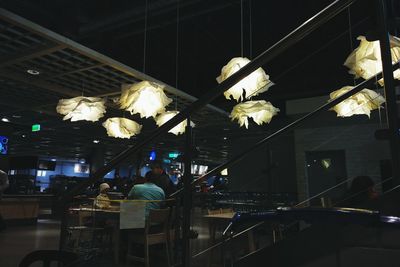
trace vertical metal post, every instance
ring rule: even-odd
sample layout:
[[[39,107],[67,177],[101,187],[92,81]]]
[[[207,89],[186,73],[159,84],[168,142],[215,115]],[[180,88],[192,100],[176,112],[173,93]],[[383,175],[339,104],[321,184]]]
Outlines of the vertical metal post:
[[[182,236],[183,237],[182,244],[182,267],[189,267],[191,258],[190,251],[190,241],[189,237],[190,231],[190,225],[192,198],[191,182],[192,182],[191,168],[192,158],[192,128],[190,124],[190,117],[186,118],[187,124],[185,132],[186,140],[185,144],[184,163],[184,170],[183,185],[184,189],[183,198],[183,220],[182,229],[183,227]]]
[[[56,215],[61,217],[60,218],[61,222],[60,227],[60,231],[59,246],[59,250],[61,251],[65,249],[66,240],[67,236],[67,230],[68,208],[68,204],[67,199],[62,199],[64,200],[58,200],[57,207],[57,212],[61,213]]]
[[[388,24],[386,0],[377,0],[378,4],[377,13],[380,37],[379,35],[382,62],[384,83],[386,99],[387,111],[388,124],[390,135],[390,149],[392,161],[392,170],[393,180],[396,185],[400,184],[400,176],[399,133],[399,125],[397,111],[396,97],[394,85],[390,44]]]

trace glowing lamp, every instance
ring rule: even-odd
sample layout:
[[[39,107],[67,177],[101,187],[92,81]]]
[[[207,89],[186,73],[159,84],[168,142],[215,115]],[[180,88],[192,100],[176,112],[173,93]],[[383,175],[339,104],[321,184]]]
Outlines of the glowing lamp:
[[[364,79],[368,79],[382,71],[382,63],[380,49],[380,45],[379,41],[368,42],[364,36],[360,36],[356,39],[360,40],[360,44],[348,57],[344,63],[344,65],[350,69],[348,73],[355,75],[356,78],[361,77]],[[390,40],[392,63],[393,64],[400,60],[400,39],[394,36],[390,36]],[[400,71],[398,68],[393,74],[395,79],[400,79]],[[378,84],[383,85],[383,79],[380,79]]]
[[[237,83],[228,90],[224,92],[224,95],[228,100],[232,98],[239,102],[243,100],[243,92],[245,92],[245,98],[248,99],[253,96],[255,96],[268,90],[270,86],[275,84],[269,80],[269,77],[262,68],[258,68],[258,69]],[[222,68],[220,76],[216,78],[217,82],[220,83],[235,73],[250,62],[248,58],[237,57],[230,60],[227,65]]]
[[[155,83],[146,81],[144,81],[131,85],[123,85],[122,90],[120,101],[120,107],[123,109],[131,112],[131,114],[139,113],[141,118],[156,117],[157,114],[165,112],[165,107],[173,101],[167,97],[163,90],[163,86]]]
[[[156,119],[156,123],[159,127],[164,124],[171,119],[180,112],[176,111],[169,111],[159,115]],[[184,133],[187,125],[187,121],[185,120],[184,120],[169,131],[169,133],[171,133],[175,135],[178,135]],[[191,126],[193,127],[196,125],[192,122],[191,121]]]
[[[102,124],[104,128],[106,128],[108,136],[112,137],[121,138],[129,138],[140,133],[142,127],[143,126],[130,119],[115,117],[107,119],[103,124]]]
[[[67,99],[60,99],[56,109],[59,114],[65,115],[63,120],[71,119],[71,121],[78,121],[83,120],[95,122],[105,115],[103,114],[106,112],[105,101],[104,99],[96,97],[86,97],[80,96],[75,98]]]
[[[372,90],[368,89],[364,89],[359,92],[355,94],[344,100],[332,108],[336,112],[338,117],[349,117],[355,115],[366,115],[369,117],[372,110],[379,109],[385,101],[384,97]],[[330,99],[334,99],[340,96],[349,91],[354,87],[351,86],[347,86],[335,91],[330,94]]]
[[[252,118],[258,125],[265,123],[269,123],[272,119],[273,116],[277,115],[279,109],[274,107],[271,103],[264,100],[259,100],[257,101],[249,101],[238,104],[234,106],[230,116],[232,120],[237,120],[241,128],[244,124],[247,129],[248,127],[248,118]]]

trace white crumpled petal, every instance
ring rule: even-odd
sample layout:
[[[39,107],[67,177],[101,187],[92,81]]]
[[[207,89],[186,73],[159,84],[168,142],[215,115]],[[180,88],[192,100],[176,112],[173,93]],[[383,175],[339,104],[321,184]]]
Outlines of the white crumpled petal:
[[[257,101],[249,101],[237,104],[233,108],[230,116],[232,120],[237,119],[241,128],[244,124],[247,129],[248,127],[248,118],[252,118],[258,125],[265,123],[269,123],[272,119],[272,117],[276,115],[280,110],[274,107],[271,103],[264,100],[259,100]]]
[[[338,104],[331,109],[336,112],[338,117],[349,117],[353,115],[361,115],[366,114],[369,118],[371,111],[380,108],[385,101],[384,97],[372,90],[368,89],[363,89],[358,93],[349,97]],[[335,91],[330,94],[330,99],[334,99],[338,97],[351,90],[354,86],[345,86],[340,89]]]
[[[142,118],[156,117],[157,114],[165,112],[165,107],[171,103],[172,99],[168,98],[164,92],[163,87],[155,83],[146,81],[144,81],[131,85],[124,85],[122,88],[122,92],[120,100],[120,105],[121,109],[127,110],[132,114],[139,113]]]
[[[229,100],[232,98],[239,102],[243,100],[243,91],[245,91],[246,100],[253,96],[257,96],[257,95],[267,91],[274,83],[268,79],[269,77],[262,68],[259,68],[226,91],[224,92],[224,96]],[[227,65],[222,68],[220,76],[216,78],[217,82],[220,83],[225,80],[250,62],[250,60],[246,58],[241,57],[237,57],[230,60]]]
[[[163,113],[156,117],[156,123],[159,127],[164,124],[180,112],[176,111],[168,111],[164,113]],[[187,121],[185,120],[184,120],[169,131],[169,133],[171,133],[175,135],[183,134],[187,125]],[[195,125],[191,120],[191,126],[194,127]]]
[[[105,129],[106,127],[107,133],[107,135],[111,137],[122,138],[129,138],[140,133],[142,127],[143,126],[132,120],[124,118],[117,117],[113,117],[108,119],[102,124]]]
[[[56,107],[56,111],[60,114],[65,115],[63,120],[71,119],[71,121],[78,121],[83,120],[95,122],[105,115],[103,114],[106,112],[105,101],[104,99],[97,97],[86,97],[80,96],[75,98],[67,99],[61,99]]]
[[[349,73],[354,75],[357,78],[361,77],[366,80],[374,76],[378,73],[382,71],[382,63],[380,51],[380,45],[379,41],[368,42],[364,36],[360,36],[356,39],[360,40],[360,44],[348,57],[344,63],[345,66],[349,68]],[[390,36],[391,53],[392,59],[392,65],[400,60],[400,39],[394,36]],[[398,68],[393,74],[395,79],[400,79],[400,71]],[[378,84],[383,85],[383,79],[380,79]]]

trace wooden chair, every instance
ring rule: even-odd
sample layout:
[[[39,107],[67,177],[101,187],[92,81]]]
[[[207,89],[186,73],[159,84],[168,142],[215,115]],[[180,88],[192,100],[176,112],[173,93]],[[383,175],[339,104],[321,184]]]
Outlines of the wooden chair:
[[[144,230],[139,229],[134,231],[129,236],[127,258],[127,262],[132,261],[136,261],[143,262],[146,267],[149,267],[149,246],[157,244],[165,244],[166,248],[166,253],[168,266],[170,266],[170,224],[170,207],[165,209],[154,209],[150,210],[149,216],[148,216]],[[133,244],[140,244],[144,246],[144,258],[140,257],[130,254],[132,252]]]
[[[53,250],[38,250],[30,253],[23,258],[18,267],[27,267],[31,266],[35,264],[34,266],[39,266],[35,263],[39,262],[43,262],[41,266],[46,267],[50,267],[51,262],[56,262],[63,265],[56,265],[65,267],[72,266],[77,263],[78,257],[75,253],[63,251]]]

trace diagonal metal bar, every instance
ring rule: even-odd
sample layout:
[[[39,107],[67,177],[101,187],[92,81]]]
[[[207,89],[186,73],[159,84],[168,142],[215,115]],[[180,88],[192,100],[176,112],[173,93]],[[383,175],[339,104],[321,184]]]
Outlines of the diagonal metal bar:
[[[71,190],[65,197],[70,197],[77,194],[96,181],[100,179],[121,162],[132,154],[139,151],[145,145],[161,135],[167,132],[190,115],[202,108],[215,99],[225,91],[266,63],[270,61],[295,44],[348,7],[356,0],[336,0],[301,25],[261,54],[248,64],[213,89],[208,91],[208,93],[178,114],[162,126],[146,137],[140,140],[130,148],[123,151],[114,158],[105,166],[96,172],[89,178]]]

